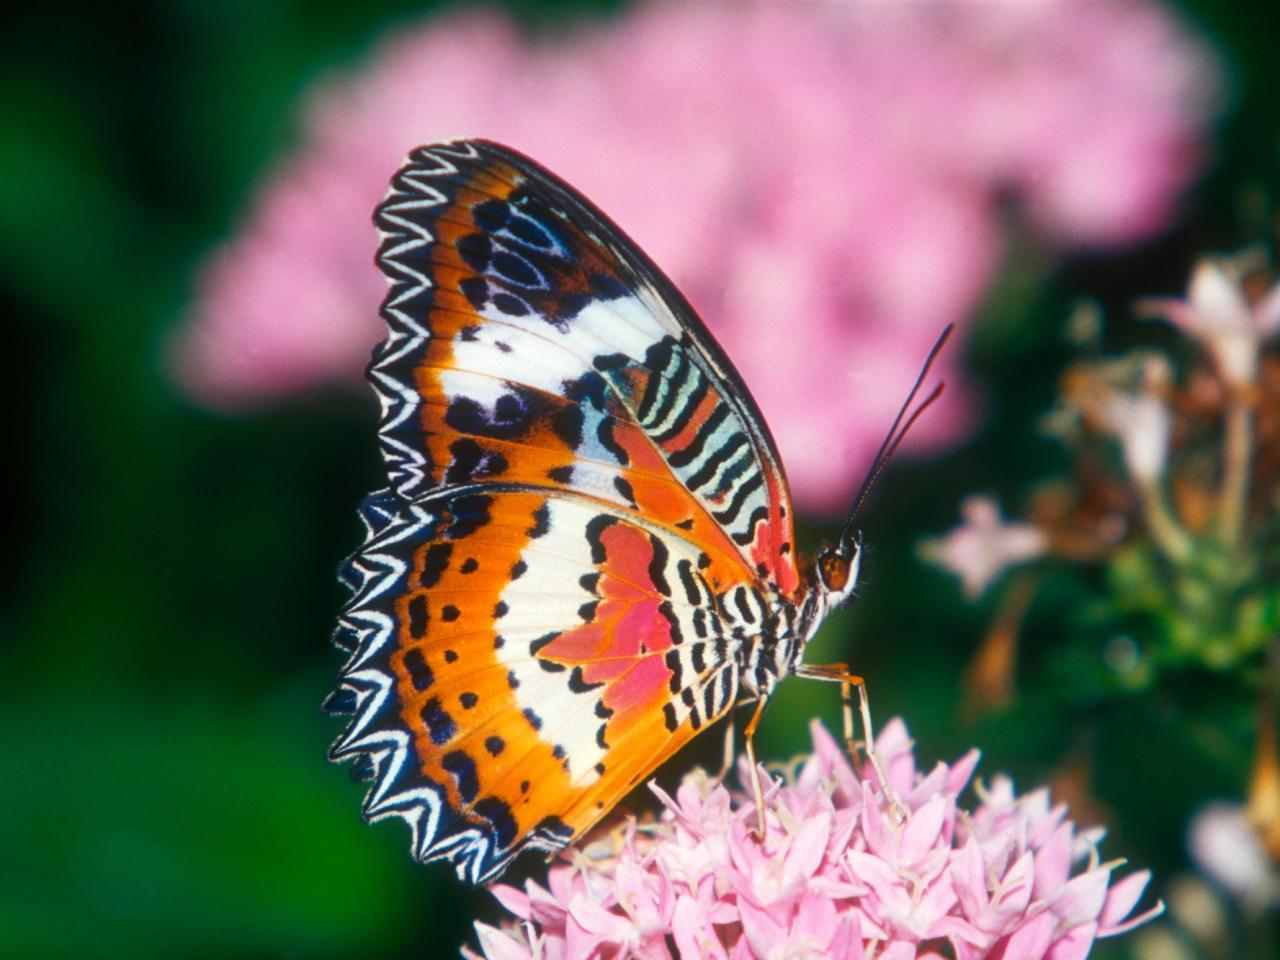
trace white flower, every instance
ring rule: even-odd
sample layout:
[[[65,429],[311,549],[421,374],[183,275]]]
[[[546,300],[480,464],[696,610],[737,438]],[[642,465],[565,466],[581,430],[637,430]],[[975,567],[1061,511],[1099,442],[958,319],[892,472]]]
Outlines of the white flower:
[[[1113,437],[1119,442],[1125,466],[1132,478],[1141,485],[1150,485],[1159,478],[1166,464],[1172,424],[1172,415],[1163,397],[1173,377],[1169,361],[1161,355],[1142,353],[1079,367],[1068,376],[1066,383],[1067,410],[1080,414],[1095,428]]]
[[[1275,285],[1256,303],[1250,304],[1241,286],[1244,269],[1241,261],[1221,258],[1204,258],[1195,266],[1185,299],[1157,298],[1140,302],[1137,309],[1145,315],[1164,319],[1203,344],[1225,382],[1236,387],[1252,384],[1256,378],[1259,346],[1280,331],[1280,284]]]
[[[1244,807],[1222,802],[1206,804],[1193,818],[1188,831],[1187,845],[1191,857],[1204,873],[1248,907],[1255,909],[1280,901],[1280,878],[1272,866],[1258,835],[1249,822]]]
[[[1133,478],[1142,483],[1153,482],[1159,477],[1165,465],[1172,422],[1170,412],[1163,400],[1151,393],[1129,394],[1115,391],[1101,406],[1101,417],[1105,426],[1119,441],[1126,467]]]
[[[998,505],[992,497],[971,496],[961,504],[962,524],[943,537],[921,542],[920,552],[923,557],[960,577],[966,594],[973,599],[979,597],[996,578],[1007,568],[1041,556],[1047,551],[1048,540],[1044,531],[1028,523],[1005,523],[1000,516]]]

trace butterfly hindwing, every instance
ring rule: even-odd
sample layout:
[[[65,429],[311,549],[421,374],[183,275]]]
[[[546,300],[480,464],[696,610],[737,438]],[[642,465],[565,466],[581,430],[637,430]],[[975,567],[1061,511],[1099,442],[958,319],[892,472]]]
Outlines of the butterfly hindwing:
[[[381,435],[394,489],[409,500],[442,485],[496,481],[582,492],[630,510],[712,549],[714,582],[767,577],[786,595],[798,585],[788,494],[775,446],[745,386],[688,304],[646,255],[582,195],[531,160],[495,143],[469,141],[419,148],[395,178],[375,217],[384,237],[377,260],[392,284],[382,311],[390,332],[369,372],[385,406]]]
[[[573,495],[477,487],[425,497],[388,520],[382,510],[386,493],[371,498],[370,539],[346,568],[354,593],[338,628],[355,649],[343,673],[342,693],[356,716],[333,750],[335,758],[363,755],[372,760],[374,784],[366,800],[367,817],[401,816],[412,826],[415,855],[423,860],[449,857],[472,883],[488,880],[526,845],[555,848],[581,834],[653,768],[732,704],[737,692],[737,668],[713,611],[712,593],[701,573],[709,560],[689,542]]]

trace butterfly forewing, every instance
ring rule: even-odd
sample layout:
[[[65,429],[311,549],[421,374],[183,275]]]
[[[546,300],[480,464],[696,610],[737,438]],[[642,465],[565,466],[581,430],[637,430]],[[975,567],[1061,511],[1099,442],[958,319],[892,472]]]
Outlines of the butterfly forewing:
[[[691,308],[642,251],[581,195],[527,158],[492,143],[468,142],[419,149],[396,177],[375,218],[385,237],[378,258],[392,285],[382,311],[391,333],[370,373],[385,405],[383,441],[395,489],[410,499],[438,486],[480,480],[528,484],[581,492],[632,510],[693,540],[741,556],[745,572],[715,571],[724,578],[765,576],[787,595],[797,587],[788,494],[776,450],[750,396]]]
[[[337,641],[352,654],[331,705],[355,716],[333,751],[335,758],[360,757],[360,772],[372,779],[365,815],[405,818],[419,859],[450,858],[473,883],[493,878],[523,846],[559,847],[583,832],[671,753],[730,707],[737,695],[739,667],[715,597],[760,582],[786,597],[798,589],[787,490],[774,447],[748,394],[692,310],[644,254],[582,196],[528,159],[493,143],[460,142],[415,150],[375,216],[384,238],[377,258],[391,285],[382,310],[390,331],[368,372],[383,406],[380,434],[391,485],[363,505],[368,539],[342,572],[353,595],[340,620]]]

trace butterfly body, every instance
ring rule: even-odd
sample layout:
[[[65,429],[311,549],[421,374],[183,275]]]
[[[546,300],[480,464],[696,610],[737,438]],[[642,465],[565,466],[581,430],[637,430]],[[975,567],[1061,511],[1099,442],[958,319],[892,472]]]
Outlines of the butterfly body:
[[[397,816],[409,823],[417,859],[447,858],[472,883],[492,880],[523,847],[559,848],[588,829],[659,763],[740,701],[765,702],[780,679],[800,668],[804,648],[828,611],[848,598],[856,582],[859,541],[850,533],[808,565],[796,560],[787,484],[769,430],[729,361],[680,294],[628,237],[569,186],[515,151],[483,141],[462,141],[414,150],[374,217],[383,235],[377,261],[391,284],[382,312],[389,329],[368,370],[382,407],[379,435],[389,482],[362,505],[367,540],[341,571],[352,593],[334,639],[350,656],[329,706],[354,717],[331,751],[373,782],[364,804],[368,819]]]

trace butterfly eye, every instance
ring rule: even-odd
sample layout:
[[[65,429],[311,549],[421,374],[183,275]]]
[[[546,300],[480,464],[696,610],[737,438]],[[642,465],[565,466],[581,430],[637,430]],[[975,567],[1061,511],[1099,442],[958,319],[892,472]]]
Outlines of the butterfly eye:
[[[820,557],[818,563],[818,570],[824,586],[829,590],[835,592],[843,592],[849,583],[851,567],[851,560],[833,552],[827,552]]]

